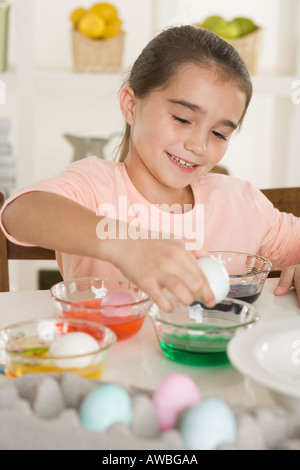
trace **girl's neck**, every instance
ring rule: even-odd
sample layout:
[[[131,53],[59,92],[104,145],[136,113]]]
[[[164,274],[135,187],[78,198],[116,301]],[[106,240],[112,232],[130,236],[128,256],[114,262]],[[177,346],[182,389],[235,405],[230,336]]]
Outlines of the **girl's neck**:
[[[131,159],[127,157],[124,161],[124,164],[129,178],[139,193],[148,201],[152,204],[165,204],[171,207],[174,204],[180,205],[183,213],[185,207],[183,206],[187,205],[194,206],[194,198],[193,191],[190,185],[183,188],[174,188],[166,186],[156,179],[149,172],[145,171],[145,168],[141,168],[140,165],[132,164]]]

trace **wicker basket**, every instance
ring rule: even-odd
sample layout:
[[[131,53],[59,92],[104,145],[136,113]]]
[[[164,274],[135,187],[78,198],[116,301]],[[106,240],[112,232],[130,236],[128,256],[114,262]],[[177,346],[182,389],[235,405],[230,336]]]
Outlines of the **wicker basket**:
[[[87,37],[74,28],[72,31],[73,61],[74,72],[93,73],[113,73],[120,72],[122,68],[122,64],[125,34],[123,32],[112,38],[103,40],[101,39],[92,39]]]
[[[242,58],[246,64],[250,75],[256,75],[258,71],[259,61],[261,51],[262,41],[264,30],[259,26],[255,31],[247,35],[240,38],[234,39],[225,39],[228,43],[232,45],[239,53]]]

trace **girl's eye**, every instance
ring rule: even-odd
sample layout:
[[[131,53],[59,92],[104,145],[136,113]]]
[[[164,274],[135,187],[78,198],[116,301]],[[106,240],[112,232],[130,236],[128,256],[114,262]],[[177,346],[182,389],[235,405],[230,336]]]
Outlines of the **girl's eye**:
[[[227,137],[220,133],[216,131],[213,131],[213,135],[219,139],[226,141],[227,141]]]
[[[187,120],[174,115],[173,114],[173,119],[181,124],[189,124],[191,123]]]

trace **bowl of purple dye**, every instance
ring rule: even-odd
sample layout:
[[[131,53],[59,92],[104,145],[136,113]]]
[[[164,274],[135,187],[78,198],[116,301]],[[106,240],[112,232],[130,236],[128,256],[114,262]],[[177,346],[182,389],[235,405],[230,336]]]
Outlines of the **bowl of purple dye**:
[[[210,254],[223,263],[228,272],[230,280],[230,290],[227,297],[245,301],[249,303],[254,303],[259,297],[262,291],[266,279],[272,267],[272,263],[264,257],[258,255],[241,252],[221,251],[211,251]]]

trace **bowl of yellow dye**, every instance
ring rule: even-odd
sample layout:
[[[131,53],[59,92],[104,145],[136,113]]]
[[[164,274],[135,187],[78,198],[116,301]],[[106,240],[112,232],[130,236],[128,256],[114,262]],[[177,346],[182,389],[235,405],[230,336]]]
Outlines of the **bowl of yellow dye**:
[[[107,355],[116,341],[116,335],[108,328],[99,324],[87,321],[50,318],[17,323],[4,328],[0,332],[1,359],[4,363],[4,370],[6,375],[11,378],[22,376],[27,374],[44,373],[54,373],[58,374],[67,372],[74,373],[82,377],[98,379],[102,374]]]

